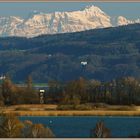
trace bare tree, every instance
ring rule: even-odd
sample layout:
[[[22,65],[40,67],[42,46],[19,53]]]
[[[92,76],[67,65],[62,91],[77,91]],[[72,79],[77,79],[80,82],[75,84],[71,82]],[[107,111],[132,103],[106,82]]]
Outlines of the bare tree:
[[[23,127],[23,125],[19,120],[17,117],[12,114],[8,114],[1,116],[0,127],[0,137],[5,138],[13,138],[20,137],[21,135],[21,131]]]
[[[45,125],[41,124],[33,124],[29,122],[25,121],[27,122],[24,123],[26,127],[24,129],[23,134],[24,132],[24,137],[29,138],[49,138],[54,137],[54,136],[53,132],[48,128],[43,126]]]
[[[103,121],[99,121],[98,123],[97,121],[96,127],[92,130],[91,131],[91,137],[100,138],[107,138],[111,137],[111,134],[109,129],[107,128],[106,127]]]

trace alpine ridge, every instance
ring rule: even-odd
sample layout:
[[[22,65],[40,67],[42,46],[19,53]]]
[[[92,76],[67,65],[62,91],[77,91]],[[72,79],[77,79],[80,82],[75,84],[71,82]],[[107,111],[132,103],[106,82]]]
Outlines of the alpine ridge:
[[[0,17],[0,35],[1,37],[6,36],[12,36],[29,37],[33,37],[44,34],[55,34],[59,33],[76,32],[93,29],[98,28],[104,28],[108,27],[125,25],[135,23],[140,23],[140,20],[132,21],[128,20],[124,17],[120,16],[117,19],[116,24],[112,23],[112,17],[111,17],[104,12],[99,8],[95,6],[88,6],[81,10],[79,11],[63,12],[45,13],[35,12],[28,17],[27,19],[23,19],[19,17],[12,16],[8,17]]]

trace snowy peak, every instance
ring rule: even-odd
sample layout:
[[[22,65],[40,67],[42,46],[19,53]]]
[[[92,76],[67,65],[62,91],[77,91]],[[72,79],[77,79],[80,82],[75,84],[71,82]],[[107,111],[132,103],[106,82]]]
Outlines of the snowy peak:
[[[105,14],[106,15],[100,8],[93,5],[91,6],[86,6],[84,10],[83,11],[87,12],[91,12],[95,14],[99,14],[97,13],[101,14]]]
[[[134,20],[129,20],[122,16],[119,16],[118,19],[118,24],[117,22],[118,26],[119,26],[131,24],[138,23],[140,23],[140,19]]]
[[[103,11],[99,8],[93,5],[88,5],[90,6],[86,6],[83,10],[84,11],[88,11],[97,12],[101,12]]]
[[[24,19],[17,17],[12,16],[10,17],[0,17],[0,36],[15,36],[32,37],[37,36],[43,34],[54,34],[58,33],[75,32],[81,31],[98,28],[103,28],[108,27],[125,25],[135,23],[140,23],[140,20],[132,21],[128,20],[124,17],[120,16],[114,21],[116,22],[112,22],[112,18],[99,8],[95,6],[91,5],[93,6],[88,6],[81,10],[69,12],[62,12],[46,13],[42,13],[37,11],[33,11],[33,12],[29,14],[28,18]]]
[[[118,23],[116,23],[120,26],[123,25],[132,24],[134,22],[132,21],[131,21],[122,16],[119,16],[118,19]]]
[[[9,16],[11,17],[0,17],[0,35],[3,36],[14,36],[18,25],[20,25],[23,21],[24,20],[19,17]]]

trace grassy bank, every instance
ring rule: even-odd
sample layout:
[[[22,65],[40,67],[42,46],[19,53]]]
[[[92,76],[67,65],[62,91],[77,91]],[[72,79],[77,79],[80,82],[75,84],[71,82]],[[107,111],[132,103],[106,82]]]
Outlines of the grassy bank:
[[[4,113],[11,113],[15,114],[19,116],[140,116],[140,107],[138,106],[134,107],[124,106],[110,106],[102,108],[104,107],[99,107],[95,109],[85,110],[75,110],[71,109],[67,110],[58,110],[58,106],[56,105],[14,105],[16,106],[2,107],[1,106],[1,111]]]
[[[140,111],[104,111],[100,110],[102,111],[98,110],[99,111],[95,110],[85,111],[80,111],[70,110],[68,111],[6,111],[3,113],[12,113],[19,116],[140,116]]]

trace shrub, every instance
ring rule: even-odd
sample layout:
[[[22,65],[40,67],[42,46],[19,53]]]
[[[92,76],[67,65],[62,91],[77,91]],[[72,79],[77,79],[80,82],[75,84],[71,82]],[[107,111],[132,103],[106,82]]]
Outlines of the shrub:
[[[27,121],[23,123],[25,124],[25,125],[23,133],[25,134],[23,136],[26,138],[48,138],[55,137],[53,133],[50,128],[46,127],[42,124],[31,124],[33,123],[29,121],[28,123]]]
[[[4,106],[4,103],[1,99],[0,102],[0,106]]]
[[[91,130],[91,137],[100,138],[107,138],[111,137],[111,135],[110,130],[106,127],[104,122],[102,121],[100,121],[96,123],[96,127],[95,128]]]
[[[108,104],[104,103],[94,103],[94,107],[99,108],[107,108],[108,106]]]
[[[15,115],[11,114],[4,114],[1,116],[0,129],[0,137],[3,138],[16,138],[21,136],[21,132],[23,127],[24,127],[23,123],[21,122],[20,121]]]
[[[81,105],[76,105],[75,108],[77,110],[92,110],[92,106],[88,104],[79,104]]]
[[[57,108],[57,110],[74,110],[75,109],[75,105],[59,105]]]
[[[21,110],[22,111],[30,111],[30,109],[25,107],[18,107],[14,110],[19,111]]]

